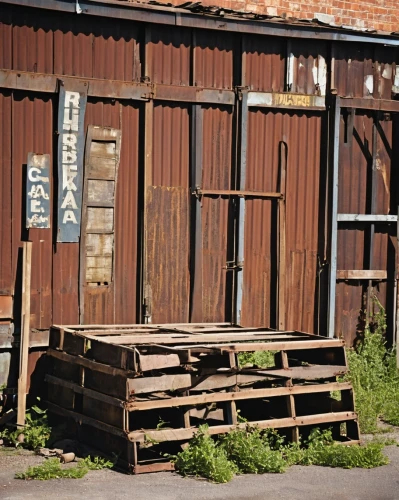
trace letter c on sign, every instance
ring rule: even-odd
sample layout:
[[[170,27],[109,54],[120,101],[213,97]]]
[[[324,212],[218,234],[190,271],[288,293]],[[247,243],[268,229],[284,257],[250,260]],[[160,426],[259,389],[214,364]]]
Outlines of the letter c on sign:
[[[41,170],[39,168],[31,167],[28,172],[28,177],[31,182],[38,182],[42,180],[43,179],[39,176],[38,175],[34,176],[33,175],[35,172],[39,174],[41,173]]]

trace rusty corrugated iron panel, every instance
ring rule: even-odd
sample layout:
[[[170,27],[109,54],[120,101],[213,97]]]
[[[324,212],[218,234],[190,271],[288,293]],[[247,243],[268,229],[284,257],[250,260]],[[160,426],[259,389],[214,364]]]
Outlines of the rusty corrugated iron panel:
[[[182,106],[168,103],[154,106],[153,135],[153,159],[152,182],[154,186],[175,186],[189,187],[189,111],[188,106]]]
[[[65,14],[61,17],[57,17],[53,25],[54,35],[54,53],[56,56],[54,59],[54,74],[88,77],[93,77],[93,46],[94,36],[91,29],[93,25],[93,21],[85,16],[80,16]]]
[[[0,241],[0,294],[12,294],[13,288],[11,257],[12,249],[11,245],[12,237],[11,221],[12,205],[12,133],[11,126],[12,98],[11,93],[7,91],[0,92],[0,107],[1,111],[0,122],[0,194],[1,198],[0,207],[1,232]]]
[[[114,80],[135,81],[139,81],[141,76],[139,45],[137,41],[139,31],[138,26],[128,22],[120,21],[116,24],[110,23],[108,19],[100,18],[91,28],[94,36],[93,43],[93,77]]]
[[[358,111],[353,120],[353,134],[351,134],[350,117],[341,120],[338,213],[371,213],[371,192],[370,185],[372,173],[373,137],[373,114]],[[394,197],[390,195],[396,191],[395,180],[392,175],[392,167],[394,143],[392,120],[378,120],[376,129],[375,180],[375,213],[380,214],[395,213]],[[360,311],[366,309],[366,298],[368,281],[342,281],[337,283],[336,306],[336,335],[343,335],[348,342],[354,341],[358,327]],[[338,237],[337,270],[354,270],[367,268],[370,244],[370,224],[362,223],[339,224]],[[375,229],[371,269],[388,271],[389,283],[374,283],[374,289],[383,306],[387,305],[387,294],[392,294],[392,278],[395,264],[394,245],[396,230],[394,225],[376,224]]]
[[[278,147],[280,141],[284,141],[288,148],[287,181],[286,263],[287,267],[286,284],[287,303],[286,320],[287,328],[313,332],[316,297],[317,271],[317,254],[319,242],[318,225],[319,200],[320,136],[321,116],[316,114],[301,114],[260,111],[250,111],[246,190],[278,191]],[[261,200],[248,200],[246,204],[243,321],[247,324],[274,326],[275,320],[277,272],[276,268],[277,250],[277,207],[271,201]]]
[[[79,290],[78,286],[79,268],[79,245],[75,243],[57,243],[54,248],[53,259],[53,324],[79,324],[79,311],[78,296]]]
[[[18,70],[52,74],[54,57],[53,46],[52,13],[44,11],[39,17],[36,10],[27,8],[13,9],[13,47],[12,51],[13,61],[13,69]]]
[[[175,26],[172,28],[164,26],[153,26],[151,30],[148,53],[151,54],[150,59],[147,64],[149,74],[144,76],[149,77],[152,82],[173,85],[190,85],[190,51],[192,34],[190,29],[179,28]]]
[[[279,38],[243,35],[243,45],[245,53],[245,67],[243,68],[244,80],[243,84],[249,86],[250,89],[255,91],[276,92],[281,92],[285,90],[284,88],[286,56],[286,40]]]
[[[230,201],[225,197],[215,197],[203,196],[202,201],[202,290],[202,322],[224,322],[226,317],[226,284],[227,272],[225,268],[228,257],[228,218]],[[206,106],[203,111],[203,160],[202,189],[210,189],[229,190],[231,186],[231,154],[232,132],[232,108],[219,108],[215,106]]]
[[[331,83],[332,87],[337,89],[338,95],[352,97],[369,97],[373,95],[374,85],[374,75],[373,64],[374,50],[372,45],[363,44],[350,45],[343,43],[337,43],[333,42],[333,53],[335,57],[334,72],[334,77]]]
[[[11,12],[7,9],[3,9],[0,24],[0,68],[8,69],[12,69],[12,29]]]
[[[325,95],[326,91],[327,69],[326,59],[327,55],[327,46],[326,42],[318,42],[316,46],[312,40],[296,40],[290,43],[290,51],[294,59],[292,66],[293,74],[293,79],[290,91],[295,93],[306,94],[318,94]]]
[[[189,180],[189,112],[186,106],[160,104],[154,106],[151,186],[147,186],[146,201],[147,220],[146,237],[146,273],[145,281],[147,289],[146,296],[150,297],[152,322],[187,322],[189,317],[189,289],[190,285],[189,264],[189,221],[190,203]]]
[[[122,132],[121,152],[116,191],[115,218],[115,307],[115,323],[137,323],[137,285],[139,265],[138,258],[139,218],[139,143],[140,139],[139,128],[139,106],[126,103],[121,104],[122,118],[121,128]]]
[[[189,264],[189,200],[190,194],[188,188],[180,187],[152,186],[147,188],[147,210],[149,223],[147,230],[147,279],[148,287],[147,294],[151,299],[151,314],[153,323],[172,322],[189,322],[190,285]]]
[[[233,33],[224,33],[222,38],[219,33],[200,30],[196,30],[194,34],[195,42],[193,61],[194,69],[194,85],[198,86],[231,89],[233,85],[233,51],[235,39]]]
[[[12,118],[12,132],[13,136],[12,159],[12,262],[13,277],[16,286],[20,286],[22,261],[20,249],[22,246],[21,242],[28,239],[28,232],[24,228],[25,217],[23,210],[25,168],[27,160],[27,154],[31,152],[52,154],[54,136],[53,131],[53,107],[52,100],[47,97],[38,95],[31,97],[23,93],[14,92]],[[30,229],[29,238],[33,243],[32,248],[31,316],[31,328],[49,328],[52,321],[52,236],[51,229]],[[50,172],[50,183],[52,183],[52,176]]]

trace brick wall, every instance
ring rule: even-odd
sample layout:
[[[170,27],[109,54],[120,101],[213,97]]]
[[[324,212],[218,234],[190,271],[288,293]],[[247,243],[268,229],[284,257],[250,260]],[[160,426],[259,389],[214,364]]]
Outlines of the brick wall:
[[[201,0],[202,4],[208,6],[215,5],[230,9],[284,17],[288,18],[311,19],[316,18],[329,24],[334,23],[339,26],[351,26],[355,28],[370,28],[390,32],[399,31],[399,0],[354,0],[350,1],[338,0],[298,0],[294,1],[286,0]],[[176,5],[182,4],[181,0],[171,0]]]

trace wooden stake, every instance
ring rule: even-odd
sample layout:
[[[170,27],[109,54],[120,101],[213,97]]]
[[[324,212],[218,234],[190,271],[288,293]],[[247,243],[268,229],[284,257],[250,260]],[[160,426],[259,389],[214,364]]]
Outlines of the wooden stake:
[[[20,359],[20,364],[18,384],[18,400],[17,421],[17,425],[21,426],[25,425],[26,402],[27,384],[28,361],[29,349],[30,325],[30,305],[31,283],[31,268],[32,242],[23,242],[23,262],[22,285],[22,300],[21,323]]]

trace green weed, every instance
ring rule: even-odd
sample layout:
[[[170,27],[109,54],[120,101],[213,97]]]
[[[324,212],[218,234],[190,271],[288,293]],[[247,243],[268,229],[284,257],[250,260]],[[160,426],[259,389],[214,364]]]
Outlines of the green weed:
[[[229,460],[235,463],[240,473],[250,473],[259,474],[268,472],[279,473],[283,472],[287,469],[287,464],[280,451],[274,450],[270,447],[269,443],[262,438],[262,430],[248,426],[244,429],[237,429],[221,438],[221,447],[225,452]]]
[[[176,456],[172,458],[178,471],[184,476],[191,475],[203,477],[217,483],[225,483],[231,480],[238,470],[234,463],[228,460],[225,450],[216,444],[216,443],[207,432],[207,426],[200,426],[199,430],[190,442],[189,446]]]
[[[239,352],[238,357],[239,366],[242,367],[249,365],[253,365],[262,368],[267,368],[275,366],[275,354],[279,351],[257,351],[253,352]]]
[[[14,429],[7,427],[0,433],[0,437],[4,439],[10,444],[17,446],[21,446],[25,448],[35,450],[46,445],[46,443],[50,437],[51,432],[51,428],[48,423],[47,415],[47,411],[40,408],[36,405],[33,405],[26,413],[25,422],[25,427]],[[21,443],[18,438],[23,433],[24,438]]]
[[[396,353],[394,349],[387,349],[385,337],[386,329],[386,317],[384,309],[375,297],[375,300],[379,310],[366,325],[363,338],[354,349],[347,349],[349,372],[344,378],[352,383],[354,388],[356,409],[358,413],[361,433],[376,433],[378,417],[393,425],[399,425],[399,372],[396,367]]]
[[[77,463],[77,466],[64,468],[62,467],[58,458],[50,458],[40,465],[30,467],[24,472],[14,474],[16,479],[35,480],[43,480],[67,478],[70,479],[78,479],[83,477],[91,470],[99,470],[112,467],[113,463],[102,458],[98,457],[91,458],[90,456]]]

